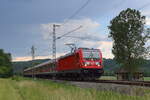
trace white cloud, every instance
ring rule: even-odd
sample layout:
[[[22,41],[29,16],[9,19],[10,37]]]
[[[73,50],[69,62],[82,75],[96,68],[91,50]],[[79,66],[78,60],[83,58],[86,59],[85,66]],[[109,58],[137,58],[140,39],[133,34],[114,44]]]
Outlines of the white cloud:
[[[104,58],[113,58],[114,57],[111,51],[112,51],[112,43],[113,45],[112,41],[96,41],[98,42],[94,41],[87,41],[83,42],[83,45],[86,45],[88,47],[92,47],[90,48],[95,47],[101,50],[102,54]]]
[[[63,34],[75,29],[79,27],[80,26],[82,26],[82,28],[78,30],[67,35],[68,36],[72,36],[75,38],[68,37],[64,37],[59,40],[57,40],[57,53],[69,52],[69,48],[63,44],[68,43],[75,43],[77,46],[78,47],[98,48],[102,50],[103,56],[103,57],[107,58],[111,58],[113,57],[111,53],[112,43],[111,41],[108,41],[108,37],[107,34],[103,34],[97,31],[100,27],[100,23],[92,20],[88,18],[84,18],[86,19],[73,20],[69,20],[69,22],[63,25],[63,23],[56,23],[54,24],[62,24],[62,26],[56,29],[56,33],[57,37],[63,35]],[[46,24],[42,24],[41,26],[43,37],[46,40],[50,38],[49,34],[52,33],[52,26],[54,23],[50,23]],[[79,38],[80,36],[80,40]],[[52,38],[52,35],[51,36]]]
[[[143,11],[142,10],[142,15],[146,16],[146,25],[150,25],[150,15],[149,8],[147,11],[147,9]]]
[[[150,12],[146,10],[142,12],[142,15],[147,16],[149,16],[150,14]]]
[[[57,41],[57,57],[61,56],[69,52],[70,50],[71,49],[63,44],[68,43],[74,43],[79,47],[96,48],[101,49],[102,53],[104,58],[113,58],[113,56],[111,52],[112,45],[112,41],[108,40],[108,38],[107,34],[100,33],[100,31],[96,31],[100,29],[100,23],[92,20],[88,18],[84,18],[86,19],[72,20],[71,20],[67,23],[63,25],[59,28],[56,29],[56,33],[57,37],[63,35],[63,34],[75,29],[80,26],[82,26],[82,28],[66,36],[73,36],[77,38],[64,37],[58,40]],[[41,25],[42,33],[44,39],[48,44],[51,43],[53,43],[48,39],[52,39],[52,26],[54,23],[49,23],[47,24],[43,24]],[[13,61],[28,61],[32,59],[30,56],[27,56],[23,57],[13,57]],[[40,56],[40,54],[49,55],[49,52],[42,52],[34,59],[43,59],[52,58],[52,56]],[[62,23],[55,23],[56,24],[64,24]],[[51,45],[53,44],[49,44]]]
[[[98,43],[100,43],[100,46],[97,48],[101,49],[102,53],[104,58],[113,58],[114,57],[112,53],[112,44],[114,44],[110,41],[103,41]]]
[[[150,25],[150,17],[146,17],[146,25]]]
[[[93,31],[99,27],[100,27],[100,24],[99,23],[88,18],[84,18],[86,19],[74,20],[69,20],[68,23],[65,24],[61,23],[55,23],[55,24],[63,25],[58,28],[56,28],[57,37],[58,36],[59,36],[70,31],[75,29],[81,26],[82,26],[82,28],[70,34],[72,36],[83,36],[88,35],[86,36],[91,36],[91,34]],[[47,24],[42,24],[41,26],[42,32],[44,39],[49,39],[50,36],[48,35],[52,34],[53,29],[53,25],[54,23],[49,23]],[[94,33],[92,36],[95,36]]]

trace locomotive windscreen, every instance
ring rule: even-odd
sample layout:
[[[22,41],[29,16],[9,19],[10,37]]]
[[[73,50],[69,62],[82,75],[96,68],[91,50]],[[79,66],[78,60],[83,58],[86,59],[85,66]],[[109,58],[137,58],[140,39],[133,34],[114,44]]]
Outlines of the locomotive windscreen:
[[[96,60],[100,59],[100,54],[99,50],[89,49],[87,50],[83,50],[83,58],[87,60]]]

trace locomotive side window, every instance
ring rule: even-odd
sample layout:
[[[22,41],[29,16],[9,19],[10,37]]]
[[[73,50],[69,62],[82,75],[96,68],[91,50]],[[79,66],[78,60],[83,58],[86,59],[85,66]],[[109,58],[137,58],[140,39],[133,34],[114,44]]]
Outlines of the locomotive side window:
[[[83,50],[83,58],[87,60],[99,60],[100,58],[100,54],[98,50]]]

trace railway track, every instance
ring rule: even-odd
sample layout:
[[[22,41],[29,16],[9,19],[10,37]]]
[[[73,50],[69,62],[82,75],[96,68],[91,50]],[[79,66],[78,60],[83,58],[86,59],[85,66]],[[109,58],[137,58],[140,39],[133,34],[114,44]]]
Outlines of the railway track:
[[[96,80],[92,81],[78,81],[81,82],[87,82],[100,83],[107,83],[114,84],[127,85],[132,85],[139,86],[150,87],[150,81],[126,81],[112,80]]]
[[[93,83],[106,83],[110,84],[108,83],[113,84],[127,85],[141,86],[146,87],[150,87],[150,81],[126,81],[112,80],[79,80],[65,79],[57,79],[59,80],[55,79],[49,79],[56,82],[80,82]]]
[[[107,83],[110,84],[108,83],[113,84],[128,85],[140,86],[149,87],[150,87],[150,81],[126,81],[112,80],[59,80],[62,81],[66,81],[70,82],[68,81],[75,82],[84,82],[89,83],[87,82],[92,83]],[[57,81],[59,81],[58,79]]]

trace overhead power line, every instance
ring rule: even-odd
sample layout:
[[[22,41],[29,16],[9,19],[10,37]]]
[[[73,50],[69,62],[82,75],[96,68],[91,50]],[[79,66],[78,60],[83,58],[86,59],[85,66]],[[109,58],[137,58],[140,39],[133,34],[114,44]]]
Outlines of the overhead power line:
[[[73,36],[65,36],[63,37],[67,37],[79,39],[85,41],[86,40],[99,41],[101,40],[99,40],[86,37]]]
[[[63,36],[65,37],[69,37],[74,38],[87,40],[88,39],[84,37],[72,36]]]
[[[88,5],[91,0],[88,0],[84,3],[86,4],[83,4],[79,9],[78,8],[76,12],[71,15],[71,16],[67,18],[63,24],[61,26],[69,22],[69,20],[73,18],[83,9]]]
[[[69,22],[69,20],[73,18],[83,9],[88,5],[91,0],[87,0],[80,8],[75,11],[75,13],[73,13],[70,17],[66,18],[66,20],[60,25],[62,26]],[[51,34],[50,34],[48,35],[53,35]],[[61,28],[60,26],[59,28]]]
[[[55,29],[53,24],[53,58],[56,58],[56,43],[55,43],[57,39],[59,39],[77,30],[81,28],[83,26],[81,26],[77,28],[62,35],[56,38],[55,33]],[[68,21],[69,23],[69,20],[73,18],[83,9],[88,5],[91,0],[88,0],[84,3],[86,4],[84,4],[78,9],[76,9],[78,10],[74,12],[76,13],[74,13],[69,17],[67,18],[63,24],[61,24],[61,26],[67,23]]]
[[[57,39],[61,39],[61,38],[66,36],[66,35],[70,34],[75,31],[80,30],[78,29],[82,28],[82,26],[79,26],[79,27],[75,29],[64,34],[56,38],[57,41]]]
[[[63,37],[68,37],[65,35],[71,34],[71,33],[76,31],[80,29],[81,28],[83,27],[81,26],[79,26],[79,27],[68,32],[58,37],[55,37],[55,40],[61,39]],[[40,53],[46,51],[47,51],[51,48],[48,47],[48,48],[41,50]],[[48,39],[51,40],[53,39]]]

